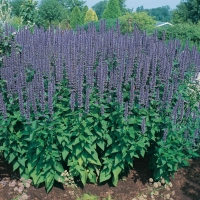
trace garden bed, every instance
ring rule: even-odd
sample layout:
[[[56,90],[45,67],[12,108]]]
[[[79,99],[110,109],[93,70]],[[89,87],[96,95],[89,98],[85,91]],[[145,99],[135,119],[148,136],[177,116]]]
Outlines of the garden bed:
[[[147,189],[148,181],[151,176],[151,172],[148,168],[148,164],[149,160],[147,156],[144,158],[136,159],[134,163],[134,169],[130,170],[128,177],[124,176],[125,180],[120,180],[117,187],[110,186],[109,182],[102,184],[98,186],[93,184],[86,184],[83,190],[80,185],[74,193],[72,188],[63,187],[57,183],[56,183],[53,188],[48,195],[46,192],[44,186],[37,189],[32,186],[28,188],[26,194],[30,196],[28,199],[35,200],[62,200],[60,199],[74,200],[81,197],[84,193],[89,193],[93,195],[99,196],[99,199],[107,198],[110,193],[113,200],[119,200],[131,200],[139,194],[144,193]],[[171,180],[173,186],[171,190],[175,191],[174,200],[200,200],[200,159],[195,159],[190,161],[190,166],[186,168],[179,169],[175,174],[175,178]],[[13,188],[8,186],[10,181],[15,179],[19,175],[13,173],[12,166],[8,164],[1,156],[0,159],[0,200],[10,200],[16,198],[17,194],[14,192]],[[161,190],[160,193],[166,194],[167,191]],[[79,179],[75,181],[79,186]],[[157,196],[155,199],[164,199]],[[4,187],[2,183],[7,183]]]

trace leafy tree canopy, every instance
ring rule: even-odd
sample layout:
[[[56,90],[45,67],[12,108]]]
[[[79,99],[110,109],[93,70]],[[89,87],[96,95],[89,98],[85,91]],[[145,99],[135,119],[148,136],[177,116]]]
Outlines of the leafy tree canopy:
[[[39,15],[41,20],[44,20],[49,22],[49,25],[51,25],[53,21],[61,21],[63,18],[64,8],[59,4],[57,0],[42,0],[39,6]]]
[[[5,26],[5,24],[10,22],[11,18],[11,15],[12,9],[10,5],[10,1],[8,0],[0,0],[0,28]]]
[[[103,0],[105,1],[100,1],[93,6],[92,7],[92,8],[96,13],[98,17],[98,19],[101,19],[102,17],[102,15],[107,5],[108,1],[109,0]]]
[[[120,17],[122,15],[119,4],[119,0],[109,0],[107,5],[103,13],[102,18],[107,19],[114,19]]]
[[[58,1],[63,7],[67,9],[71,12],[72,12],[72,11],[76,6],[79,7],[80,10],[82,10],[84,6],[84,5],[86,2],[87,1],[79,0],[58,0]]]
[[[81,16],[81,12],[78,6],[76,6],[72,11],[70,18],[70,24],[72,28],[76,28],[77,25],[81,25],[82,23]]]
[[[108,3],[108,0],[104,0],[100,1],[97,3],[92,7],[93,9],[96,13],[98,17],[98,19],[102,19],[102,15]],[[119,6],[122,14],[128,13],[132,13],[133,11],[133,7],[132,9],[126,8],[125,1],[127,0],[119,0]]]
[[[200,0],[184,0],[186,1],[181,1],[181,2],[173,12],[172,15],[172,21],[175,23],[182,23],[187,22],[198,23],[198,22],[200,19]]]
[[[84,6],[81,13],[81,19],[83,25],[84,23],[85,17],[88,10],[88,6]]]
[[[148,14],[149,15],[153,17],[154,17],[155,20],[165,22],[171,21],[171,18],[172,12],[169,6],[167,6],[169,5],[165,6],[149,9],[145,9],[143,8],[145,7],[141,6],[136,9],[136,12],[147,12]]]
[[[32,30],[33,31],[35,24],[38,18],[38,11],[36,7],[37,7],[37,2],[32,0],[26,0],[20,7],[20,12],[21,20],[22,24],[26,26]]]
[[[98,18],[94,10],[93,9],[89,9],[86,13],[85,20],[84,19],[84,24],[88,23],[92,21],[98,21]]]
[[[18,17],[20,17],[20,6],[26,1],[24,0],[12,0],[10,3],[12,7],[12,15],[14,15]]]
[[[133,25],[136,24],[141,30],[145,30],[150,31],[154,30],[156,22],[154,19],[145,12],[138,12],[140,13],[135,12],[131,14],[129,13],[119,18],[120,22],[121,32],[123,33],[132,32],[133,30]]]

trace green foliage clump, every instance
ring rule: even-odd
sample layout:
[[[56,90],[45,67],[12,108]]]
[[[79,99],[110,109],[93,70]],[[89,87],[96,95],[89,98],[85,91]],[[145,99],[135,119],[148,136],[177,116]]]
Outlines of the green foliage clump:
[[[107,5],[108,1],[109,0],[103,0],[105,1],[100,1],[93,6],[92,7],[92,8],[96,13],[98,17],[98,19],[102,19],[102,15]]]
[[[121,16],[122,15],[119,4],[119,0],[109,0],[107,5],[103,13],[102,18],[105,19],[115,19]]]
[[[106,22],[106,30],[113,29],[116,25],[116,19],[107,19]],[[93,22],[96,29],[98,32],[100,29],[100,24],[102,20],[98,20],[100,21],[95,21]],[[84,26],[83,26],[85,30],[88,30],[89,24],[84,24]]]
[[[21,17],[14,16],[11,18],[10,25],[16,29],[16,30],[20,30],[18,29],[22,28]]]
[[[142,30],[146,30],[150,32],[152,32],[155,28],[156,21],[150,16],[145,12],[135,12],[131,14],[127,14],[119,18],[120,22],[121,31],[123,34],[126,33],[130,32],[129,33],[133,31],[133,25],[136,24]]]
[[[172,16],[172,22],[175,23],[184,23],[191,22],[197,24],[200,19],[200,15],[199,11],[200,1],[196,0],[188,0],[184,1],[181,1],[180,3],[174,11],[173,9]]]
[[[33,31],[35,25],[38,19],[38,11],[36,7],[37,6],[37,2],[36,2],[32,0],[28,0],[24,1],[20,8],[21,23],[29,28]]]
[[[12,0],[10,3],[12,7],[12,16],[15,16],[20,17],[20,6],[27,0]]]
[[[145,7],[141,6],[137,8],[136,11],[137,12],[147,12],[149,16],[154,17],[154,18],[156,21],[167,22],[171,21],[171,18],[172,12],[169,6],[165,6],[149,9],[145,9],[143,8]]]
[[[84,20],[84,24],[88,23],[92,21],[98,21],[98,18],[94,10],[90,9],[86,12],[86,15]]]
[[[72,11],[70,18],[70,24],[72,28],[76,28],[77,25],[81,25],[82,23],[81,16],[81,12],[78,6],[76,6]]]
[[[167,41],[168,40],[171,38],[175,39],[175,38],[179,39],[183,42],[187,41],[186,40],[190,41],[190,45],[195,45],[200,48],[200,22],[198,25],[191,23],[181,23],[179,24],[175,24],[174,26],[170,26],[165,28],[160,27],[156,28],[156,29],[158,33],[158,38],[161,39],[163,31],[167,32],[165,33],[165,37]]]
[[[84,6],[84,5],[86,2],[87,1],[79,0],[58,0],[58,1],[62,7],[66,9],[71,13],[72,11],[76,6],[79,7],[80,10],[82,10]]]
[[[88,10],[88,6],[84,6],[82,10],[81,15],[82,24],[84,24],[84,20],[86,16],[86,14]]]
[[[11,14],[12,8],[11,8],[9,0],[0,0],[0,28],[5,26],[6,23],[10,22],[11,18]]]
[[[59,4],[57,0],[42,0],[39,6],[39,22],[37,23],[44,24],[46,20],[47,23],[48,21],[48,25],[51,26],[53,21],[61,21],[62,19],[63,13],[63,9],[61,5]]]

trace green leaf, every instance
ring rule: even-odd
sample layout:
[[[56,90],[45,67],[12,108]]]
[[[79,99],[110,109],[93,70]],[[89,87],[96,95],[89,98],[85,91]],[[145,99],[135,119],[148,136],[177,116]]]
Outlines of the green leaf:
[[[38,185],[44,182],[45,182],[45,177],[47,177],[43,174],[41,174],[38,179],[37,183]]]
[[[141,156],[144,157],[145,153],[145,151],[146,150],[142,149],[140,151]]]
[[[64,161],[65,160],[67,156],[69,153],[70,152],[65,149],[63,149],[62,153],[62,157]]]
[[[189,166],[189,162],[185,160],[182,161],[185,166]]]
[[[121,153],[117,153],[115,157],[114,165],[117,166],[122,160],[122,154]]]
[[[107,130],[107,126],[108,128],[107,123],[107,122],[103,120],[99,123],[101,123],[103,129],[106,130]]]
[[[13,165],[13,171],[14,171],[21,165],[17,162],[15,162]]]
[[[93,136],[91,135],[93,135],[91,131],[87,128],[85,128],[84,132],[88,134],[87,135]]]
[[[106,171],[112,172],[110,171],[112,170],[107,168],[107,170],[105,166],[102,171],[100,173],[100,183],[101,183],[107,180],[111,177],[111,174]]]
[[[105,146],[105,142],[101,140],[97,142],[97,144],[104,152]]]
[[[117,144],[115,144],[116,146],[115,145],[111,152],[112,153],[116,153],[121,151],[120,145],[119,147]]]
[[[8,162],[9,164],[14,160],[16,156],[12,153],[9,155],[9,159]]]
[[[73,147],[75,152],[75,156],[78,156],[83,150],[82,146],[80,145],[82,144],[79,144]]]
[[[91,155],[92,153],[91,152],[91,148],[89,144],[87,143],[85,143],[84,147],[87,152]]]
[[[63,137],[59,136],[57,136],[57,138],[59,142],[59,144],[61,144],[63,140]]]
[[[35,169],[30,175],[31,175],[34,185],[35,183],[36,185],[39,178],[39,176],[36,171]]]
[[[41,146],[37,148],[36,151],[36,155],[38,155],[42,152],[43,148]]]
[[[101,165],[101,163],[98,157],[98,155],[96,151],[95,150],[91,156],[91,157],[92,158],[88,157],[88,161],[93,164],[97,165]]]
[[[167,166],[171,169],[173,169],[173,168],[172,164],[168,163],[167,162]]]
[[[146,147],[145,146],[144,142],[139,141],[137,144],[138,146],[144,148],[142,147]]]
[[[27,159],[26,160],[23,156],[23,158],[18,158],[18,162],[24,167],[25,167],[25,162]]]
[[[32,124],[32,128],[34,131],[37,127],[37,121],[33,121]]]
[[[82,158],[80,157],[78,160],[79,165],[82,166],[83,162]]]
[[[113,185],[116,186],[117,186],[118,181],[118,177],[122,169],[118,166],[119,167],[116,167],[113,171],[112,169],[113,176],[114,174],[112,181]]]
[[[47,193],[52,189],[54,182],[54,174],[50,173],[49,172],[47,179],[45,181],[45,185],[47,192]]]
[[[75,167],[78,172],[79,172],[82,184],[85,186],[87,179],[87,172],[82,166],[76,165],[76,167]]]
[[[62,165],[58,162],[54,165],[55,170],[61,173],[65,170],[64,169]]]

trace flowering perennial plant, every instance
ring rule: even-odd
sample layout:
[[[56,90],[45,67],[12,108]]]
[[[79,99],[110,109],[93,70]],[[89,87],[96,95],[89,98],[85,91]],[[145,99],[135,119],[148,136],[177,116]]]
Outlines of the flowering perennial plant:
[[[71,30],[65,31],[52,27],[46,31],[35,27],[33,35],[28,29],[22,29],[16,34],[15,42],[21,45],[22,51],[19,55],[13,48],[10,57],[3,57],[3,66],[0,70],[0,76],[2,81],[0,91],[0,148],[3,152],[5,157],[13,166],[14,170],[19,169],[21,176],[27,179],[32,178],[34,186],[44,182],[49,192],[55,180],[59,180],[60,174],[64,171],[63,162],[67,163],[72,176],[79,176],[84,186],[87,181],[94,183],[103,182],[111,178],[113,185],[117,185],[119,175],[124,170],[133,166],[133,158],[147,154],[151,155],[151,167],[153,171],[153,178],[158,180],[161,176],[167,181],[179,167],[187,165],[187,159],[199,156],[197,152],[199,142],[200,110],[199,112],[200,98],[199,84],[196,80],[197,75],[200,71],[200,55],[195,46],[191,50],[187,44],[183,48],[179,40],[158,40],[156,31],[152,36],[147,36],[145,32],[141,32],[135,25],[133,33],[124,35],[119,32],[119,21],[116,29],[106,30],[105,21],[101,21],[100,32],[96,31],[94,23],[90,23],[87,31],[82,28],[77,28],[76,32]]]

